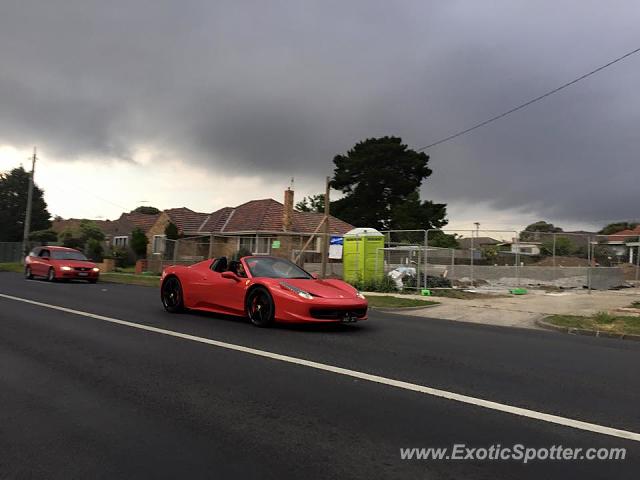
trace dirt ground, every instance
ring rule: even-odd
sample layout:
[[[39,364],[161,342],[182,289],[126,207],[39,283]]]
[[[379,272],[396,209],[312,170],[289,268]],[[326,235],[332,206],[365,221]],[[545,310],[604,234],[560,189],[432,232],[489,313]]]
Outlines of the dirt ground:
[[[577,315],[589,316],[601,311],[620,313],[617,309],[630,306],[633,302],[640,300],[640,287],[619,290],[599,291],[573,290],[569,291],[553,292],[538,290],[529,291],[527,295],[495,296],[490,295],[473,299],[460,299],[441,297],[430,297],[434,300],[440,302],[440,305],[418,310],[405,311],[404,314],[425,317],[494,325],[527,328],[538,328],[535,324],[535,320],[554,314]],[[409,295],[409,297],[426,298],[418,295]],[[377,295],[375,292],[364,295]]]

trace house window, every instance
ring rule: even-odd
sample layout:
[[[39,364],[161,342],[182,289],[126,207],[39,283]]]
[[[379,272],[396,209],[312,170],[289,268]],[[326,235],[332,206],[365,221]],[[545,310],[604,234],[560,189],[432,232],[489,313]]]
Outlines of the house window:
[[[271,237],[241,237],[239,240],[239,249],[248,250],[254,255],[266,255],[270,254],[271,250]]]
[[[165,249],[165,239],[166,235],[154,235],[153,240],[153,253],[164,253]]]
[[[113,239],[113,246],[116,247],[123,248],[127,247],[128,243],[128,237],[126,236],[115,236]]]

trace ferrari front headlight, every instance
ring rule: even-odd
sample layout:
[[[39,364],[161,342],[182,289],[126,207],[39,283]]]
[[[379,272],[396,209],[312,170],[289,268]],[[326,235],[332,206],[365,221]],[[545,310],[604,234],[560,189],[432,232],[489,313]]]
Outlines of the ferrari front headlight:
[[[282,287],[295,293],[299,296],[306,299],[313,299],[313,295],[305,291],[286,282],[280,282],[281,287]]]
[[[95,267],[91,269],[93,270],[91,271],[95,272],[99,272],[101,270],[97,267]]]
[[[357,297],[364,300],[365,299],[367,298],[360,292],[358,290],[356,293],[356,297]]]
[[[62,266],[61,269],[63,271],[71,271],[72,269],[71,267],[67,266]]]

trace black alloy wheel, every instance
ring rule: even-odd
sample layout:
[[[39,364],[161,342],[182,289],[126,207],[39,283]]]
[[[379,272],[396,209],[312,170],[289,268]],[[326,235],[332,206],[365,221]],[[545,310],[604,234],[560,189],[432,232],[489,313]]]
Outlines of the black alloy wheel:
[[[260,327],[268,327],[273,323],[275,311],[273,299],[270,294],[266,289],[260,287],[251,291],[247,299],[247,313],[249,318],[254,325]]]
[[[161,289],[161,297],[163,305],[166,311],[172,313],[177,313],[184,310],[183,294],[181,284],[178,278],[174,276],[169,276],[163,283]]]

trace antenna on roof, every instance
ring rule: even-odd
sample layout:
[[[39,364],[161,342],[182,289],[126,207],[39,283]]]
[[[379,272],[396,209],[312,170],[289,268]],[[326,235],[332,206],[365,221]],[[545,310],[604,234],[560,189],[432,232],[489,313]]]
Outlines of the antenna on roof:
[[[290,183],[289,190],[294,190],[294,179],[295,181],[294,177],[291,177]]]

